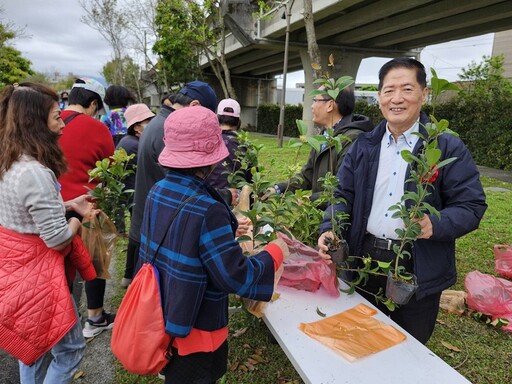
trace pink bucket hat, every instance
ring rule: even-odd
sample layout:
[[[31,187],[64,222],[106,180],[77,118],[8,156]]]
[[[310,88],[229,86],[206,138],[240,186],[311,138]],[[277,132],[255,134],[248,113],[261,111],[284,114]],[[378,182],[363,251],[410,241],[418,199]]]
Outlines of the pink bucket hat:
[[[217,114],[220,115],[236,117],[240,117],[240,112],[241,110],[240,105],[236,100],[232,99],[222,99],[218,105]],[[234,111],[226,111],[227,108],[230,108]]]
[[[164,123],[164,140],[165,146],[158,159],[160,164],[167,167],[178,168],[193,168],[216,164],[227,157],[229,153],[221,136],[221,131],[218,120],[217,115],[209,109],[202,106],[193,106],[179,109],[171,113]]]
[[[124,116],[127,122],[127,126],[130,127],[135,124],[143,121],[147,119],[156,116],[149,108],[146,104],[141,103],[139,104],[134,104],[129,106],[124,112]]]

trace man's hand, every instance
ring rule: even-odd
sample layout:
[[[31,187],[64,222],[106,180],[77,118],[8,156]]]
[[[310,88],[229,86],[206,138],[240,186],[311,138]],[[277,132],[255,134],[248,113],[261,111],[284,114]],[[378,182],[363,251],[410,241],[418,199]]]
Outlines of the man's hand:
[[[421,231],[417,238],[418,239],[429,239],[433,234],[433,228],[432,223],[428,215],[424,215],[422,218],[418,219],[413,219],[412,221],[417,223],[421,226]]]
[[[331,256],[327,253],[329,249],[325,242],[326,238],[334,239],[334,234],[331,230],[326,232],[322,233],[318,240],[319,256],[327,262],[327,264],[331,264],[332,263]]]

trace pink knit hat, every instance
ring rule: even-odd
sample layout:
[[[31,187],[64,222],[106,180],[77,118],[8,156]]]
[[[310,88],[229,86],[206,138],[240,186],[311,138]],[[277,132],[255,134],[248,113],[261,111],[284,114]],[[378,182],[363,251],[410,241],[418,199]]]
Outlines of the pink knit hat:
[[[221,137],[221,131],[218,120],[217,115],[207,108],[200,106],[193,106],[179,109],[171,113],[164,123],[164,140],[165,146],[158,159],[160,164],[167,167],[178,168],[193,168],[216,164],[227,157],[229,153]]]
[[[146,104],[134,104],[129,106],[124,112],[124,116],[127,122],[127,126],[130,127],[135,124],[143,121],[147,119],[155,116],[155,114],[150,110]]]

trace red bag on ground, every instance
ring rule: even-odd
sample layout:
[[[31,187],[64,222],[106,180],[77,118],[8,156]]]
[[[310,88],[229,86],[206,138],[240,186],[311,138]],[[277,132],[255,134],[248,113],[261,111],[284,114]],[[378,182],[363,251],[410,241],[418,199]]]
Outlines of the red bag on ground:
[[[495,263],[495,269],[496,273],[502,276],[507,278],[512,279],[512,246],[508,245],[494,245]]]
[[[504,279],[499,278],[476,271],[469,272],[465,279],[465,286],[467,293],[467,303],[468,307],[474,310],[493,317],[493,321],[496,318],[504,318],[512,320],[512,282]],[[512,332],[512,323],[500,329]]]
[[[330,295],[338,297],[340,293],[338,289],[338,281],[336,275],[336,267],[334,263],[329,265],[318,255],[318,251],[306,245],[295,239],[291,239],[282,233],[278,233],[278,237],[282,238],[289,247],[290,256],[283,264],[284,269],[278,285],[289,286],[301,290],[316,292],[322,285]]]
[[[113,353],[127,371],[140,375],[157,374],[169,363],[171,336],[166,333],[160,293],[158,271],[151,263],[145,263],[131,283],[117,313],[112,333],[111,346]]]

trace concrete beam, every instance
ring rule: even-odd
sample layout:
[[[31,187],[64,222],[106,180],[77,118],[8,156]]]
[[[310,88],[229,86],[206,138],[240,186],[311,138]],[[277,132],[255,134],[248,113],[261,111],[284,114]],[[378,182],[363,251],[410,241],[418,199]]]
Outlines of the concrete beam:
[[[402,29],[437,20],[441,18],[449,17],[462,12],[466,12],[481,8],[483,6],[487,6],[495,4],[497,0],[467,0],[459,3],[457,7],[448,7],[445,2],[436,3],[431,5],[400,14],[361,26],[340,34],[329,40],[332,44],[336,43],[350,45],[385,34],[391,33]]]
[[[374,3],[339,17],[328,22],[322,23],[314,29],[318,40],[323,39],[332,35],[333,31],[341,32],[350,30],[364,25],[373,23],[376,20],[388,18],[396,14],[402,13],[415,8],[432,2],[432,0],[395,0],[392,2],[385,2],[385,5],[380,2]],[[300,35],[299,39],[306,39],[305,32]],[[315,22],[316,20],[316,13],[315,15]]]
[[[410,41],[405,44],[398,45],[398,48],[405,48],[410,44],[416,46],[423,46],[435,44],[441,41],[447,41],[475,36],[475,30],[474,26],[468,26],[466,27],[452,30],[434,35],[430,35],[425,37]],[[479,34],[498,32],[512,29],[512,16],[507,19],[503,19],[482,24],[479,24]]]
[[[365,41],[365,46],[374,47],[387,47],[415,40],[432,35],[441,35],[454,30],[472,26],[476,27],[489,22],[494,22],[504,18],[512,16],[512,6],[509,0],[501,3],[464,13],[456,15],[447,19],[441,19],[413,27],[390,33]],[[479,27],[477,33],[481,33]],[[411,47],[411,43],[406,44]],[[445,39],[440,41],[447,41]]]

